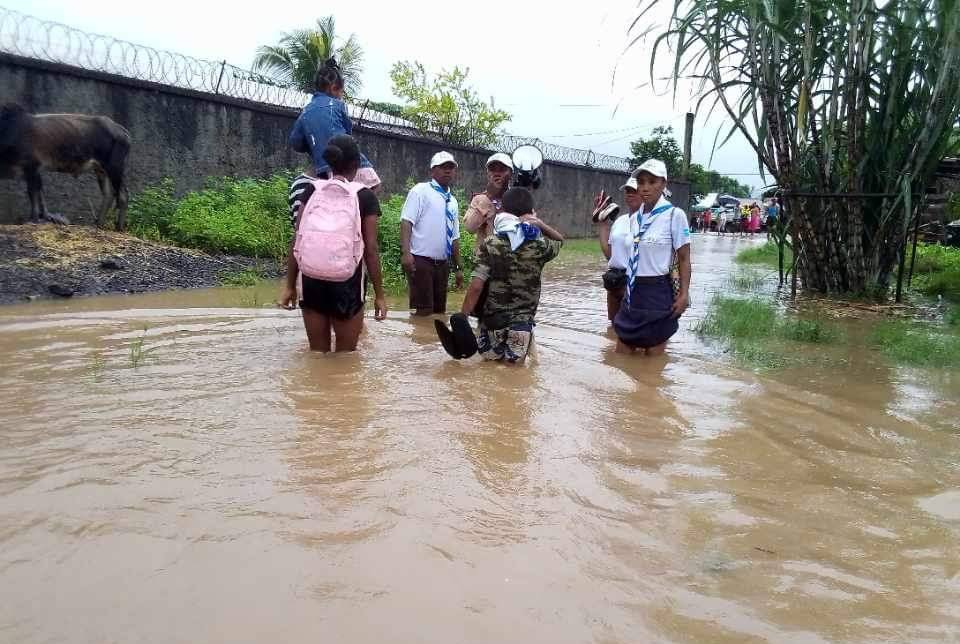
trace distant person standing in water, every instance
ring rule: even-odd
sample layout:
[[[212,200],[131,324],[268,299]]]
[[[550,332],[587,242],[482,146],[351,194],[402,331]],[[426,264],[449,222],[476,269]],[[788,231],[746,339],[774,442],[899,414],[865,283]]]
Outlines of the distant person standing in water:
[[[503,211],[502,199],[505,192],[509,189],[512,178],[513,168],[512,159],[507,154],[497,153],[489,157],[486,163],[487,182],[485,191],[474,196],[469,205],[463,219],[464,228],[477,236],[476,248],[478,253],[483,241],[493,233],[493,226],[496,215]]]
[[[384,320],[387,312],[382,282],[378,243],[379,202],[372,191],[355,181],[359,169],[360,153],[356,142],[349,135],[339,135],[329,139],[322,158],[330,165],[331,178],[314,180],[301,176],[292,183],[289,198],[291,221],[296,232],[289,252],[286,280],[278,303],[282,308],[294,309],[298,301],[298,276],[300,284],[299,302],[311,350],[325,352],[331,351],[331,332],[336,336],[336,352],[355,351],[362,330],[366,276],[372,282],[375,293],[375,320]]]
[[[758,202],[755,202],[751,208],[750,215],[750,233],[751,237],[760,230],[761,222],[761,210]]]
[[[664,353],[667,341],[679,330],[678,319],[688,308],[689,300],[688,293],[691,275],[689,226],[685,212],[673,206],[664,196],[667,180],[666,166],[661,160],[651,159],[642,164],[624,186],[625,196],[635,192],[638,199],[627,200],[629,213],[618,218],[606,233],[601,227],[601,247],[611,266],[624,268],[626,275],[623,301],[613,320],[613,328],[618,337],[618,352],[627,353],[642,352],[650,356]],[[670,267],[675,253],[679,264],[680,282],[678,293],[674,295]]]
[[[289,144],[295,151],[309,154],[313,162],[315,176],[319,178],[331,178],[331,168],[323,157],[328,141],[338,134],[352,134],[352,124],[346,105],[343,101],[344,79],[339,66],[334,58],[329,58],[318,70],[315,77],[315,94],[296,121],[289,137]],[[357,181],[369,188],[375,190],[380,186],[381,181],[369,160],[361,153]]]
[[[772,198],[767,206],[766,216],[767,214],[767,220],[766,224],[768,237],[776,229],[780,210],[778,205],[777,198]]]
[[[454,270],[457,289],[463,286],[463,278],[460,257],[458,202],[451,192],[458,165],[450,152],[441,151],[432,156],[430,167],[431,180],[415,185],[409,192],[401,212],[401,235],[402,264],[408,278],[409,290],[409,305],[418,317],[445,313],[450,270]]]

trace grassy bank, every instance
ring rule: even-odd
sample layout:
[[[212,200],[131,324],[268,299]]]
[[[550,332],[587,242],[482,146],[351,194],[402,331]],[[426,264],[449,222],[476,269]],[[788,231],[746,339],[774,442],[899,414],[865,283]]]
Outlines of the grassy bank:
[[[735,296],[717,295],[712,299],[707,315],[694,327],[697,334],[717,341],[742,364],[759,369],[779,368],[806,363],[820,359],[823,354],[813,349],[818,346],[834,345],[853,342],[859,343],[864,351],[876,351],[893,363],[922,367],[949,368],[960,367],[960,310],[952,309],[944,322],[892,319],[873,320],[865,338],[852,339],[837,325],[823,318],[804,317],[779,309],[772,301],[760,296]],[[734,289],[743,294],[745,289]]]
[[[873,329],[868,338],[868,343],[889,358],[899,363],[917,366],[938,367],[960,367],[960,335],[950,328],[942,329],[928,323],[900,320],[889,320],[878,323]]]
[[[746,249],[738,253],[735,258],[736,262],[742,264],[760,264],[769,266],[775,269],[779,267],[778,250],[776,243],[769,241],[763,245]],[[792,250],[788,247],[784,247],[784,267],[788,269],[792,262]]]
[[[769,301],[759,297],[743,298],[718,295],[712,299],[707,315],[695,326],[695,332],[702,336],[717,339],[741,362],[759,368],[776,368],[799,362],[797,344],[814,345],[825,345],[837,343],[844,337],[840,329],[827,321],[816,318],[802,318],[782,312]]]
[[[263,179],[212,179],[201,189],[176,198],[172,180],[166,180],[141,192],[131,202],[129,213],[130,232],[140,237],[173,245],[216,253],[223,253],[285,261],[293,233],[288,214],[287,197],[292,172]],[[381,195],[382,215],[379,222],[379,240],[385,287],[393,294],[406,292],[406,281],[400,262],[400,215],[406,194]],[[249,270],[238,273],[224,273],[222,283],[232,286],[248,286],[257,282],[257,271]],[[474,236],[463,229],[461,235],[461,253],[466,274],[473,268]],[[460,203],[466,203],[464,192],[454,190]]]

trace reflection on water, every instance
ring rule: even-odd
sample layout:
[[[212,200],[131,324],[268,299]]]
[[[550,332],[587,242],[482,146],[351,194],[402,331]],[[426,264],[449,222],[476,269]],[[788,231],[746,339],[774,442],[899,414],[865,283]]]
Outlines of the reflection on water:
[[[567,260],[548,275],[535,354],[524,369],[448,360],[435,341],[431,323],[398,313],[368,327],[358,355],[311,356],[295,313],[242,307],[251,294],[225,290],[83,300],[0,309],[0,642],[298,642],[939,642],[960,637],[960,409],[960,384],[951,373],[904,370],[855,355],[828,370],[794,369],[763,377],[733,368],[688,331],[714,291],[722,287],[739,240],[698,237],[694,253],[695,304],[665,359],[647,360],[616,355],[606,328],[598,262]],[[134,368],[130,348],[142,338],[145,358]],[[272,288],[253,299],[270,301]]]

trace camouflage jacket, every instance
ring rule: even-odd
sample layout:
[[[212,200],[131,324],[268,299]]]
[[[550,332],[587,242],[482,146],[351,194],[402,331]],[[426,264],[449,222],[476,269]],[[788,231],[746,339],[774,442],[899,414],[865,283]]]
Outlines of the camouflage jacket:
[[[542,237],[525,242],[515,251],[511,250],[510,243],[505,237],[493,235],[484,240],[480,248],[472,276],[486,281],[486,295],[480,318],[481,324],[488,329],[503,329],[515,324],[533,323],[539,303],[541,292],[541,276],[544,265],[558,255],[562,243]]]

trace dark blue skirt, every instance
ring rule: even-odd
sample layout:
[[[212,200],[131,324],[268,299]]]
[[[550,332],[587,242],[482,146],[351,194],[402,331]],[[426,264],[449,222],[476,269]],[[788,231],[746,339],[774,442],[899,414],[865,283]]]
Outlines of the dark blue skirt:
[[[631,347],[638,348],[650,348],[664,343],[678,331],[679,325],[678,320],[672,315],[673,293],[670,275],[658,277],[639,277],[634,281],[629,304],[625,297],[620,309],[613,321],[613,328],[621,342]]]

